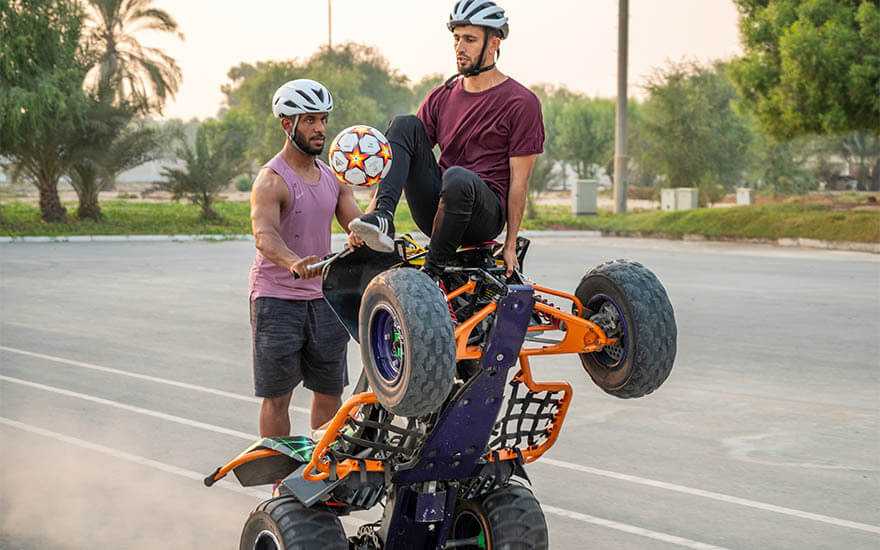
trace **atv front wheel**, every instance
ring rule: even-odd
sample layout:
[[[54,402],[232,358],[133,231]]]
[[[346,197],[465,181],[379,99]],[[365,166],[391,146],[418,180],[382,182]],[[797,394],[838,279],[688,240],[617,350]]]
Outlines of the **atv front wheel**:
[[[452,320],[443,293],[426,274],[411,268],[397,268],[380,273],[368,285],[363,295],[359,316],[359,332],[364,369],[371,388],[381,405],[391,413],[402,416],[419,416],[437,411],[448,395],[454,382],[456,354]]]
[[[582,315],[601,327],[609,338],[615,338],[616,342],[592,353],[579,354],[584,368],[598,386],[606,392],[619,398],[632,398],[644,396],[659,388],[669,375],[675,358],[677,332],[674,312],[664,287],[653,273],[638,263],[622,260],[615,260],[595,267],[584,276],[574,294],[586,308]]]
[[[348,543],[342,526],[337,516],[328,511],[317,508],[306,508],[293,497],[282,497],[265,501],[253,511],[246,522],[241,535],[240,550],[348,550]]]
[[[449,540],[462,545],[455,548],[470,550],[545,550],[549,547],[546,521],[539,503],[530,490],[522,485],[513,484],[492,492],[482,498],[471,500],[458,500],[449,533]]]

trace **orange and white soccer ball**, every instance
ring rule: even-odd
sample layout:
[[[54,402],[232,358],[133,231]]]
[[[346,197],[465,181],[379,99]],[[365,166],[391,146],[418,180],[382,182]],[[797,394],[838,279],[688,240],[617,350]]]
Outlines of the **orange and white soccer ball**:
[[[390,144],[384,135],[374,128],[364,125],[357,125],[348,128],[339,133],[332,142],[329,151],[329,165],[339,180],[350,185],[370,187],[379,183],[387,174],[391,166],[392,157]]]

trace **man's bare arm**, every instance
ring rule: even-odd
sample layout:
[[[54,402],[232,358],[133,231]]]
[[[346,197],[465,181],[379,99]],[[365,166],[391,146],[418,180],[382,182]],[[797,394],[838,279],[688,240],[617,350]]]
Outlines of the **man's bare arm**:
[[[363,214],[355,199],[352,188],[348,185],[341,182],[337,182],[339,186],[339,192],[335,214],[337,220],[342,228],[348,235],[349,246],[353,248],[364,244],[360,237],[350,231],[349,226],[350,222]]]
[[[507,231],[503,251],[503,257],[507,268],[506,272],[507,276],[511,275],[514,268],[520,268],[516,256],[516,242],[525,209],[528,190],[528,183],[537,155],[510,157],[510,182],[507,205]]]
[[[280,235],[280,213],[289,200],[289,191],[281,176],[269,169],[262,169],[254,183],[251,195],[251,219],[256,248],[271,262],[291,272],[295,272],[304,279],[320,275],[320,269],[307,270],[306,266],[320,261],[315,255],[301,258],[288,248]]]
[[[336,218],[343,230],[349,233],[349,223],[363,214],[359,206],[356,201],[352,188],[348,185],[338,181],[339,188],[339,192],[336,210],[335,212]]]

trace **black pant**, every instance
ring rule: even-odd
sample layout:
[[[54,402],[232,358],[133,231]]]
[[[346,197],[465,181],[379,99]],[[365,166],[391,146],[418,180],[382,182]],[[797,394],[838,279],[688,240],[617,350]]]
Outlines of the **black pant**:
[[[434,156],[421,120],[416,115],[394,117],[386,134],[392,146],[392,167],[378,188],[377,209],[394,213],[404,190],[413,218],[420,230],[432,238],[426,261],[426,269],[438,272],[454,254],[458,246],[476,244],[491,240],[500,233],[506,220],[500,198],[480,177],[470,170],[456,166],[451,167],[442,174]]]

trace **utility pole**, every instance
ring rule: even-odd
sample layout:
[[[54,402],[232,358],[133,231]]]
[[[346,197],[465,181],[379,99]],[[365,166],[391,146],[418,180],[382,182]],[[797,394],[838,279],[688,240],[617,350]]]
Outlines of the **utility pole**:
[[[628,158],[626,153],[627,93],[628,51],[628,0],[619,0],[618,49],[618,68],[615,141],[614,172],[614,182],[615,214],[621,214],[626,213],[627,186],[626,182],[627,162]]]
[[[333,0],[328,0],[328,49],[332,49],[332,10],[331,1]]]

